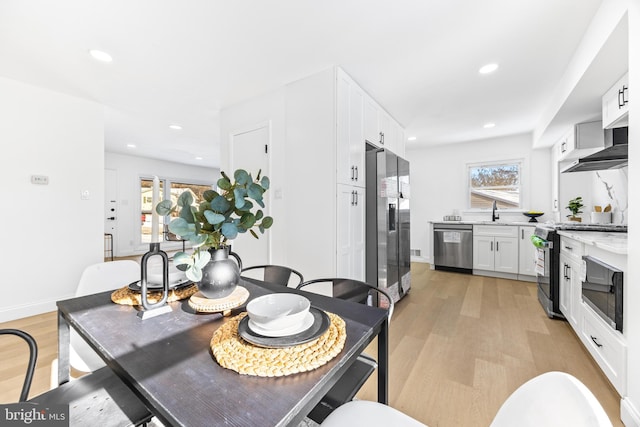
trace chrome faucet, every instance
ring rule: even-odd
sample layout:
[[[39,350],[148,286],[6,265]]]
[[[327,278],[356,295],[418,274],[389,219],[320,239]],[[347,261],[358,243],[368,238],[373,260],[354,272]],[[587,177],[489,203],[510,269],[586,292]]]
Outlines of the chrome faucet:
[[[497,209],[497,204],[495,200],[494,199],[492,206],[492,221],[495,222],[498,218],[499,220],[499,214],[496,212],[498,208]]]

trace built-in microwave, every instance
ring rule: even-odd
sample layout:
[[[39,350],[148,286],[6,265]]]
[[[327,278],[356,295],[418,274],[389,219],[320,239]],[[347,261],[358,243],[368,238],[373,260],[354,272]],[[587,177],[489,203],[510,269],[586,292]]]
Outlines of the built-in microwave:
[[[595,258],[590,256],[582,256],[586,266],[586,273],[582,285],[582,299],[588,305],[613,328],[621,332],[623,329],[623,273],[622,271]]]

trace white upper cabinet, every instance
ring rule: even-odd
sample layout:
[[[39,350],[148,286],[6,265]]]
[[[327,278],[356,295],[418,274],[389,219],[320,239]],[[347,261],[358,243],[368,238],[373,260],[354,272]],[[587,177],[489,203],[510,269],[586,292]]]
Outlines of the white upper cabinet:
[[[628,126],[629,97],[628,72],[614,85],[605,93],[602,99],[602,124],[604,128],[611,128]]]
[[[370,97],[365,95],[364,104],[364,137],[366,141],[380,148],[384,148],[389,150],[395,154],[402,156],[404,155],[404,131],[398,122],[394,120],[391,116]]]
[[[339,68],[337,73],[337,95],[336,116],[337,142],[336,146],[337,162],[337,179],[338,183],[364,187],[366,178],[365,173],[365,145],[363,132],[364,128],[364,93],[354,81]]]
[[[604,133],[601,121],[594,121],[590,122],[580,123],[572,127],[561,139],[557,144],[558,156],[558,161],[571,160],[590,154],[604,148]]]

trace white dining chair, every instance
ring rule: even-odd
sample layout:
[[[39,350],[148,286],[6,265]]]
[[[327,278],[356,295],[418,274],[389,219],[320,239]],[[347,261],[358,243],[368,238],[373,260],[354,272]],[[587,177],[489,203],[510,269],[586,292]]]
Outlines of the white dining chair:
[[[562,372],[547,372],[528,381],[516,389],[501,406],[489,427],[561,427],[569,426],[592,427],[612,427],[612,424],[600,403],[586,386],[572,375]],[[401,427],[421,427],[426,425],[389,406],[375,402],[355,400],[346,403],[334,410],[322,423],[321,427],[337,427],[353,425],[365,425],[372,427],[396,426]]]
[[[118,260],[116,261],[104,262],[91,265],[85,268],[80,278],[78,286],[76,290],[75,296],[78,297],[115,289],[120,288],[133,282],[140,279],[141,275],[141,269],[140,264],[132,260]],[[75,369],[84,372],[92,372],[106,365],[104,362],[86,342],[74,330],[70,329],[70,365]]]

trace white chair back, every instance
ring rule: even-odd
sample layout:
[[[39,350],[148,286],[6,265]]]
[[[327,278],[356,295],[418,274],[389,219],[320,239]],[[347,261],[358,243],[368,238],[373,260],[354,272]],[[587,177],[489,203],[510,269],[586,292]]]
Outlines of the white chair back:
[[[598,400],[586,386],[576,378],[569,374],[561,372],[549,372],[533,378],[516,389],[503,404],[492,422],[491,427],[541,427],[570,426],[593,427],[611,427],[612,424]]]
[[[114,261],[95,264],[86,267],[81,276],[76,292],[76,296],[83,296],[115,289],[122,287],[140,279],[141,273],[140,264],[132,260],[118,260]],[[104,362],[82,338],[71,328],[70,339],[71,346],[70,351],[70,363],[73,368],[85,372],[92,372],[106,365]]]

